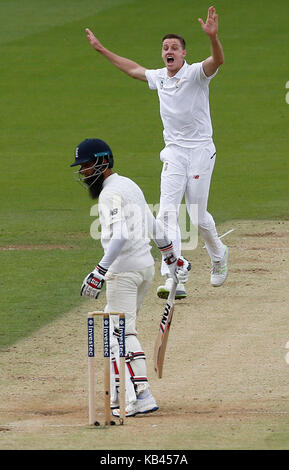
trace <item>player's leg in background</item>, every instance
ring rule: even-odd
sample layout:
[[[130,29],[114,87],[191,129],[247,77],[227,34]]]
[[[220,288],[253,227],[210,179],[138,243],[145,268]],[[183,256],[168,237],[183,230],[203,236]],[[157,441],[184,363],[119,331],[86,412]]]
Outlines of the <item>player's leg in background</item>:
[[[188,181],[185,194],[186,202],[189,213],[191,215],[193,206],[197,204],[198,210],[198,229],[201,236],[204,239],[206,248],[212,262],[212,266],[216,263],[220,263],[226,256],[226,247],[219,238],[213,217],[207,210],[208,197],[209,197],[210,184],[216,157],[216,152],[214,144],[212,144],[198,151],[192,150],[192,155],[190,168],[188,172]]]
[[[161,158],[163,162],[163,167],[161,175],[161,184],[160,205],[157,217],[163,226],[164,232],[169,240],[173,242],[175,252],[178,257],[181,255],[181,233],[178,222],[179,211],[186,185],[186,161],[180,154],[180,149],[176,146],[171,146],[165,148],[161,153]],[[159,286],[157,291],[157,295],[162,298],[167,298],[171,287],[171,279],[167,265],[162,260],[161,269],[161,274],[166,277],[165,285]],[[182,298],[186,296],[185,288],[179,284],[175,298]]]

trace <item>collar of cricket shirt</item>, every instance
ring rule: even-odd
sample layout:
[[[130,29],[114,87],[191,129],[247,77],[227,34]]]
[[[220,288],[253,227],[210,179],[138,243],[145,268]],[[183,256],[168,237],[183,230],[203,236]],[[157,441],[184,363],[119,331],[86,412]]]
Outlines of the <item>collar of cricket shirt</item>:
[[[176,79],[178,82],[181,79],[187,66],[187,62],[185,60],[183,65],[176,74],[172,77],[169,76],[166,68],[166,78],[167,80],[171,80]]]
[[[108,176],[108,177],[104,179],[103,184],[103,188],[114,180],[118,177],[118,173],[112,173],[112,174]]]

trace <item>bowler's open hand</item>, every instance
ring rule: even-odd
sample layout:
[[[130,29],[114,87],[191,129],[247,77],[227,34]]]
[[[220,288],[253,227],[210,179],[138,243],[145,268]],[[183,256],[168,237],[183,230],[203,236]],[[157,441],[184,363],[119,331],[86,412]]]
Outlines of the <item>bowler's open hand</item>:
[[[208,14],[207,19],[205,24],[202,19],[198,17],[198,20],[201,25],[204,32],[209,36],[216,36],[218,32],[218,13],[217,15],[216,10],[212,5],[208,10]]]
[[[94,49],[99,51],[103,46],[102,45],[99,40],[98,40],[90,29],[86,28],[85,30],[87,35],[87,38],[90,43]]]

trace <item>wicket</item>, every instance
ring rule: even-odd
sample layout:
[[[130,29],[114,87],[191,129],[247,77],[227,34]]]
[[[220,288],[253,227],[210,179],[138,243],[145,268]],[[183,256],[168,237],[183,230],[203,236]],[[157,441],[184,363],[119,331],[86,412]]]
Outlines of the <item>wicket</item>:
[[[89,415],[89,425],[98,425],[96,418],[95,374],[95,355],[94,320],[96,316],[103,316],[103,344],[104,366],[104,400],[105,426],[115,424],[111,419],[110,398],[110,378],[111,374],[110,357],[110,315],[117,315],[119,318],[119,354],[120,362],[119,385],[120,411],[119,423],[124,425],[125,409],[125,314],[120,312],[110,312],[97,311],[88,313],[88,321],[87,325],[88,329],[88,393]]]

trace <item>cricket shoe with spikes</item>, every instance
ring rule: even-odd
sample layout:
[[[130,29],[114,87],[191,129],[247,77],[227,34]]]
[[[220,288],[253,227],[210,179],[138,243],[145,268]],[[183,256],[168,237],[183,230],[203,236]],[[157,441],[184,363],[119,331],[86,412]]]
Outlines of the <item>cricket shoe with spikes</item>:
[[[211,269],[211,285],[215,287],[218,287],[222,285],[225,281],[228,275],[228,264],[229,250],[227,246],[225,246],[225,252],[223,257],[220,261],[216,262],[212,262]]]
[[[125,417],[131,417],[135,416],[139,414],[146,414],[151,413],[158,410],[158,407],[154,398],[150,392],[146,393],[144,392],[139,395],[136,401],[128,404],[125,411]],[[120,417],[120,410],[121,409],[117,408],[112,410],[112,415],[116,417]]]
[[[158,297],[162,298],[163,299],[167,299],[171,290],[173,282],[173,278],[169,277],[166,278],[165,285],[158,286],[157,293]],[[186,298],[187,295],[186,292],[184,284],[180,283],[178,283],[176,291],[175,299],[181,299]]]

